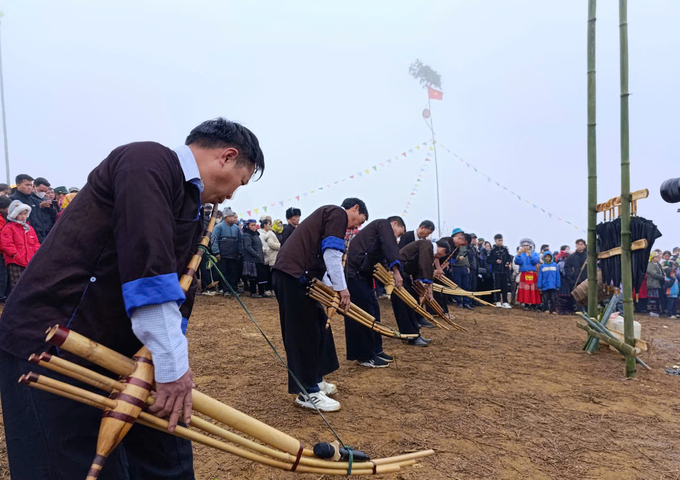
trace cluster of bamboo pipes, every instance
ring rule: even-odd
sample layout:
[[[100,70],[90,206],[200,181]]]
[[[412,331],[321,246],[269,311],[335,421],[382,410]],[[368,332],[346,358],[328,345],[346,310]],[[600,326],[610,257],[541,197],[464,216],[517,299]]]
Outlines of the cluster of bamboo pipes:
[[[416,281],[413,286],[415,293],[421,298],[423,303],[434,311],[436,314],[457,331],[467,332],[469,330],[454,322],[453,321],[450,315],[444,312],[440,304],[428,296],[427,288],[422,284]]]
[[[381,264],[379,263],[374,266],[374,277],[384,284],[386,288],[390,286],[392,290],[392,293],[394,293],[420,316],[433,323],[439,327],[448,330],[450,330],[435,320],[432,315],[423,308],[403,286],[396,289],[393,275]]]
[[[499,290],[494,290],[479,292],[470,292],[462,289],[447,277],[443,276],[434,278],[441,284],[433,284],[433,290],[448,295],[463,296],[467,296],[481,304],[487,306],[496,307],[491,303],[487,302],[477,297],[490,294],[501,291]]]
[[[122,439],[129,428],[135,422],[167,433],[168,421],[142,411],[155,400],[149,395],[153,381],[153,369],[150,352],[144,347],[131,359],[58,325],[47,331],[47,341],[69,352],[86,359],[121,376],[118,381],[81,366],[49,354],[33,355],[29,358],[31,362],[104,391],[108,397],[32,372],[19,378],[20,383],[105,410],[97,446],[97,456],[86,479],[93,480],[97,478],[106,458]],[[172,434],[258,463],[288,471],[326,475],[348,475],[349,462],[325,460],[314,457],[313,450],[305,448],[300,441],[194,389],[192,394],[194,410],[226,425],[234,430],[260,441],[260,443],[223,428],[193,414],[189,426],[199,429],[202,433],[179,425]],[[401,467],[414,465],[418,459],[434,454],[432,449],[397,456],[353,463],[350,473],[354,475],[367,475],[397,472]],[[114,425],[115,421],[124,425]]]
[[[327,308],[329,320],[337,312],[384,336],[399,339],[417,338],[418,334],[403,334],[396,330],[377,322],[374,317],[352,303],[346,312],[339,308],[339,294],[332,289],[317,279],[313,279],[307,291],[307,295],[311,298],[317,301]]]

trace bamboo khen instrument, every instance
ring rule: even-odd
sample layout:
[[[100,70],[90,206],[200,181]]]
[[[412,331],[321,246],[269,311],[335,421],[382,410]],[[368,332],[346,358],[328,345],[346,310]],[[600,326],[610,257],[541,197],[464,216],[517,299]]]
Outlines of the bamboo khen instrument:
[[[433,287],[434,290],[448,295],[467,296],[483,305],[494,307],[496,306],[481,299],[477,296],[498,292],[501,290],[494,290],[482,292],[470,292],[462,289],[447,277],[443,276],[444,277],[436,277],[436,280],[444,286],[434,284]]]
[[[416,338],[418,334],[403,334],[396,330],[377,322],[374,317],[352,303],[346,312],[339,308],[339,294],[332,289],[317,279],[313,279],[307,291],[307,295],[320,303],[329,310],[337,311],[339,313],[384,336],[401,339]]]
[[[415,282],[413,286],[415,291],[425,304],[432,309],[435,313],[452,327],[456,330],[461,331],[467,332],[468,330],[460,325],[454,322],[453,321],[450,315],[444,312],[440,304],[436,300],[429,298],[426,287],[418,282]]]
[[[403,301],[419,315],[438,326],[440,328],[449,329],[440,323],[435,321],[432,315],[423,308],[403,286],[398,288],[395,287],[393,274],[387,270],[382,264],[379,263],[374,266],[374,277],[379,280],[385,285],[390,285],[394,287],[393,292]]]
[[[97,446],[96,456],[87,475],[87,480],[96,480],[107,457],[120,442],[135,422],[167,433],[168,421],[142,411],[155,400],[150,396],[153,386],[153,365],[150,352],[143,346],[133,358],[126,357],[71,330],[56,325],[47,330],[46,341],[119,375],[120,379],[116,380],[50,354],[31,355],[29,361],[107,392],[107,397],[32,372],[20,378],[18,382],[104,410]],[[426,450],[393,457],[360,462],[332,461],[314,457],[313,449],[306,449],[300,441],[276,429],[194,389],[192,393],[193,410],[261,442],[251,440],[192,414],[190,425],[205,432],[201,433],[179,425],[172,434],[258,463],[288,471],[326,475],[347,475],[350,469],[353,475],[385,474],[398,471],[401,467],[415,464],[417,460],[434,454],[434,450]],[[190,287],[204,251],[200,247],[179,282],[185,292]],[[217,209],[216,204],[211,219],[199,244],[208,247]],[[206,433],[225,440],[218,440],[205,434]]]

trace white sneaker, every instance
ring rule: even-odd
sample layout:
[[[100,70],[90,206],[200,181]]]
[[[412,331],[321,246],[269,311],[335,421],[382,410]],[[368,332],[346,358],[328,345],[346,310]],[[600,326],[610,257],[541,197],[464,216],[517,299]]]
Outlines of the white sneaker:
[[[315,410],[315,405],[320,411],[331,412],[340,410],[340,403],[330,398],[323,392],[309,393],[309,400],[306,400],[303,394],[298,394],[295,400],[295,404],[300,407]]]
[[[501,308],[502,307],[501,302],[496,302],[495,306],[498,308]]]
[[[333,394],[337,393],[337,388],[335,384],[325,382],[324,380],[317,384],[321,392],[328,396],[333,395]]]
[[[507,303],[503,303],[502,307],[507,309],[511,309],[512,307],[506,302]]]

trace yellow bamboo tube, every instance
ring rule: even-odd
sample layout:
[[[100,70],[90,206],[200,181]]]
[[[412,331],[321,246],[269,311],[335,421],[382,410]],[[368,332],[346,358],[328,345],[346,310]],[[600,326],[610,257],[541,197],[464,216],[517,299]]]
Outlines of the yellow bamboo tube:
[[[192,257],[187,267],[186,273],[182,275],[179,281],[180,286],[185,293],[188,292],[195,277],[195,273],[198,269],[202,258],[204,254],[203,250],[199,248],[195,254]],[[219,204],[214,204],[211,217],[203,235],[199,242],[199,244],[205,247],[208,247],[215,224],[219,208]]]
[[[417,459],[426,457],[434,454],[436,452],[430,449],[397,456],[380,459],[372,460],[377,465],[391,464],[398,463],[404,461],[417,460]]]
[[[19,379],[19,383],[25,384],[37,389],[41,390],[73,400],[101,409],[107,408],[107,405],[100,402],[71,393],[68,393],[58,389],[46,385],[42,383],[36,383],[34,379],[31,379],[31,372],[27,375],[22,375]],[[33,375],[38,375],[33,373]]]
[[[30,362],[45,368],[87,384],[104,391],[110,392],[113,388],[108,382],[104,383],[81,374],[62,367],[48,361],[43,360],[43,355],[47,358],[53,357],[50,354],[44,353],[41,355],[31,354],[28,359]],[[111,379],[110,380],[114,383],[118,383]]]

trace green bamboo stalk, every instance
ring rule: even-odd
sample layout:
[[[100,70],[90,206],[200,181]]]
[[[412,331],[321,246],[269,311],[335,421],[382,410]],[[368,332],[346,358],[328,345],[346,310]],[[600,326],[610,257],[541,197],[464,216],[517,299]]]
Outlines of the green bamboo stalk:
[[[588,315],[592,318],[597,318],[598,308],[597,269],[597,239],[596,234],[597,214],[596,210],[597,200],[597,162],[596,139],[596,0],[589,0],[588,5],[587,59],[587,152],[588,174],[588,204],[587,208],[588,216],[587,250],[588,304]]]
[[[624,313],[624,337],[626,344],[635,347],[634,328],[634,308],[632,294],[632,276],[630,212],[631,204],[630,181],[629,136],[629,124],[628,57],[627,0],[619,0],[620,42],[620,76],[621,98],[621,130],[620,134],[621,148],[621,243],[622,253],[621,257]],[[636,360],[632,355],[626,355],[626,377],[636,377]]]

